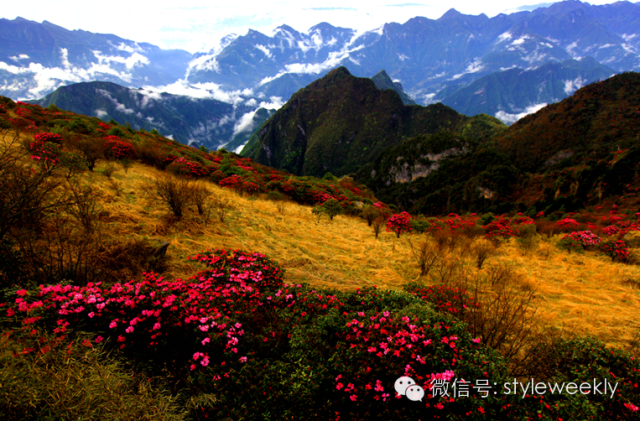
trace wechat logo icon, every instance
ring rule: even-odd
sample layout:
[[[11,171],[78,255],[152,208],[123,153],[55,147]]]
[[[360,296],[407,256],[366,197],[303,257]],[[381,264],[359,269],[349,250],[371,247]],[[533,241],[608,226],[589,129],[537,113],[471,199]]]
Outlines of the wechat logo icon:
[[[405,396],[409,399],[413,401],[421,401],[424,396],[424,390],[421,386],[417,385],[415,381],[410,377],[404,376],[399,378],[395,382],[394,387],[396,391],[399,395]]]

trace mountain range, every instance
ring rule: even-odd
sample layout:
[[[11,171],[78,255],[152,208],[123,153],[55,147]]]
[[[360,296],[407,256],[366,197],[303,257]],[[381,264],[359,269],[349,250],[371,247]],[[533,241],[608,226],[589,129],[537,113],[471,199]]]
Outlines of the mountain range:
[[[105,121],[114,120],[121,124],[129,123],[136,130],[143,129],[149,131],[154,129],[163,135],[185,144],[195,144],[215,149],[230,142],[236,148],[244,143],[253,130],[276,110],[269,111],[241,104],[237,106],[213,99],[204,99],[156,92],[143,89],[131,89],[109,82],[84,82],[59,88],[42,99],[29,102],[45,107],[53,104],[62,109],[76,113],[98,117]]]
[[[135,112],[119,116],[116,103],[114,109],[100,108],[121,123],[124,116],[139,128],[152,127],[183,141],[214,147],[233,141],[236,128],[258,126],[263,120],[252,120],[258,108],[276,109],[296,92],[338,67],[343,67],[356,77],[372,77],[380,89],[396,89],[404,103],[428,105],[439,101],[465,115],[486,113],[510,124],[547,104],[563,100],[580,87],[623,71],[640,70],[640,4],[621,2],[601,6],[570,0],[542,7],[492,17],[464,15],[452,9],[438,19],[415,17],[404,23],[388,23],[372,31],[362,32],[321,23],[302,33],[284,24],[268,35],[250,29],[246,35],[225,37],[216,49],[193,54],[180,50],[164,50],[150,44],[126,40],[113,35],[92,33],[80,30],[70,31],[46,21],[38,23],[19,18],[12,20],[0,19],[0,94],[17,99],[41,100],[57,88],[80,82],[105,81],[165,98],[165,93],[200,98],[193,101],[202,106],[204,99],[227,103],[233,111],[217,102],[212,122],[203,122],[210,111],[198,111],[190,124],[183,116],[168,122],[131,106],[125,107]],[[75,111],[95,115],[96,109],[70,108]],[[172,111],[163,112],[166,117],[177,111],[174,103]],[[148,118],[155,118],[156,125],[144,123]],[[95,104],[105,101],[96,93]],[[242,142],[233,142],[233,149],[239,149]]]

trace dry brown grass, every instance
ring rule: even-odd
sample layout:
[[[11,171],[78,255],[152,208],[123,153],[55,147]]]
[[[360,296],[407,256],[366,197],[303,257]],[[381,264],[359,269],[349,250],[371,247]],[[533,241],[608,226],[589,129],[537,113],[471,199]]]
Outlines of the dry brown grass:
[[[382,232],[377,240],[365,220],[342,215],[316,223],[310,207],[289,203],[284,213],[278,209],[280,203],[260,198],[253,200],[210,183],[203,183],[213,200],[227,200],[234,205],[222,223],[216,218],[205,225],[195,206],[187,210],[181,221],[169,218],[165,209],[152,205],[145,200],[143,186],[161,173],[157,170],[135,162],[128,172],[116,171],[111,177],[123,187],[119,195],[106,183],[107,179],[99,172],[80,174],[81,178],[92,185],[100,195],[108,233],[116,240],[160,239],[170,241],[165,277],[188,278],[200,269],[185,258],[207,249],[228,247],[263,253],[277,262],[286,270],[286,281],[293,283],[307,282],[314,286],[345,290],[374,285],[384,288],[400,289],[403,285],[420,277],[420,269],[412,254],[408,236],[397,239],[393,233]],[[592,252],[569,254],[554,247],[557,236],[550,239],[541,238],[538,249],[524,256],[515,240],[504,242],[479,271],[472,250],[477,238],[465,248],[456,248],[448,253],[463,265],[466,276],[484,276],[491,266],[507,264],[519,273],[523,290],[534,290],[539,314],[548,325],[578,334],[592,334],[611,345],[626,346],[640,326],[635,316],[640,305],[640,289],[623,280],[640,278],[640,267],[611,262],[608,257]],[[98,169],[108,164],[98,162]]]

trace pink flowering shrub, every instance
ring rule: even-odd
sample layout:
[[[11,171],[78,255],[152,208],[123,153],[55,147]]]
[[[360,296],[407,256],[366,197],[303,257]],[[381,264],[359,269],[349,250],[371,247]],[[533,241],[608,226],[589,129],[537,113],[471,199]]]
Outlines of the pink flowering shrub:
[[[82,340],[81,346],[103,346],[116,349],[147,377],[163,376],[185,399],[198,398],[200,394],[216,396],[205,408],[191,409],[193,419],[256,419],[255,414],[274,414],[270,419],[341,420],[449,419],[454,420],[522,419],[538,417],[545,419],[572,419],[577,404],[597,419],[611,419],[610,414],[631,414],[640,401],[633,384],[640,382],[640,365],[619,352],[602,351],[597,360],[603,363],[584,365],[590,359],[559,361],[558,368],[566,370],[572,381],[592,381],[592,377],[623,381],[614,398],[591,403],[566,395],[545,397],[497,394],[484,396],[482,391],[469,387],[469,397],[459,398],[437,396],[432,382],[489,380],[500,385],[511,381],[504,360],[467,331],[467,326],[455,318],[473,303],[464,291],[415,285],[404,292],[368,288],[347,292],[316,290],[307,286],[283,284],[283,271],[263,254],[224,249],[201,253],[189,259],[195,264],[204,264],[208,268],[187,280],[168,280],[149,272],[139,281],[79,286],[56,284],[29,290],[21,288],[10,295],[10,303],[0,305],[3,322],[34,336],[42,329],[55,332],[63,341],[75,331],[94,332],[95,341]],[[410,376],[426,390],[422,402],[412,402],[394,391],[395,380],[402,375]],[[570,358],[571,352],[557,352],[560,358]]]
[[[60,145],[57,143],[47,141],[45,136],[38,139],[37,135],[34,141],[30,143],[29,150],[31,154],[30,158],[46,168],[52,168],[59,164],[60,160],[60,156],[62,153]]]
[[[393,214],[388,220],[386,224],[386,232],[394,232],[398,238],[404,233],[411,231],[411,218],[410,214],[406,212],[403,212],[399,214]]]
[[[562,237],[561,241],[562,240],[568,239],[572,240],[572,244],[574,243],[584,248],[596,246],[601,243],[601,238],[589,231],[579,231],[577,232],[573,232]]]
[[[626,243],[622,240],[618,240],[616,241],[608,241],[600,244],[600,249],[603,253],[612,258],[613,261],[617,260],[624,262],[628,260],[630,252]]]
[[[175,159],[167,166],[167,170],[176,174],[191,177],[203,177],[209,175],[209,171],[206,170],[201,164],[190,161],[184,157],[180,157]]]
[[[580,225],[578,222],[571,218],[565,218],[561,220],[559,220],[556,224],[556,225],[565,230],[573,230],[578,229]]]
[[[38,134],[34,136],[34,142],[46,143],[49,142],[58,144],[62,144],[64,140],[62,136],[59,134],[47,132],[43,132]]]
[[[105,136],[105,153],[107,156],[117,160],[126,159],[137,159],[137,154],[132,144],[123,140],[123,139],[117,136]]]
[[[508,219],[501,216],[496,219],[483,227],[486,232],[484,237],[490,239],[499,237],[506,238],[515,236],[515,235]]]

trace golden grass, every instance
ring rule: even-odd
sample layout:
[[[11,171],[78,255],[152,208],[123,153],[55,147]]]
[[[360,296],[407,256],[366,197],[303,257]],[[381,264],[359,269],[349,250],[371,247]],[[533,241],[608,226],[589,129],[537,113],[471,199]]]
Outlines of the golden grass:
[[[120,166],[112,176],[121,186],[119,196],[100,169],[107,163],[101,162],[94,172],[81,174],[80,178],[102,194],[101,202],[106,235],[112,240],[156,239],[171,241],[167,254],[169,267],[164,276],[171,278],[187,278],[203,268],[187,261],[186,257],[208,249],[228,247],[264,253],[285,269],[287,283],[306,282],[313,286],[346,290],[376,285],[382,288],[400,289],[403,284],[419,279],[419,268],[413,259],[407,237],[396,239],[394,234],[383,232],[376,241],[372,228],[362,219],[340,215],[333,220],[323,219],[319,222],[311,212],[311,207],[288,203],[283,212],[279,212],[275,202],[243,196],[231,190],[221,188],[212,183],[204,183],[211,195],[230,199],[234,206],[223,224],[213,218],[210,224],[204,225],[194,208],[187,212],[182,221],[172,223],[168,210],[145,199],[145,183],[160,175],[159,170],[136,163],[126,172]],[[640,267],[611,262],[608,257],[593,252],[570,254],[555,247],[556,238],[539,242],[534,251],[524,255],[514,240],[502,244],[495,255],[489,258],[482,270],[478,271],[470,253],[466,252],[460,256],[472,276],[479,276],[495,264],[511,264],[522,277],[522,289],[537,288],[536,298],[542,318],[549,324],[579,335],[591,334],[610,345],[623,346],[629,343],[640,326],[637,320],[637,310],[640,306],[640,291],[633,282],[623,282],[629,279],[640,281]]]

